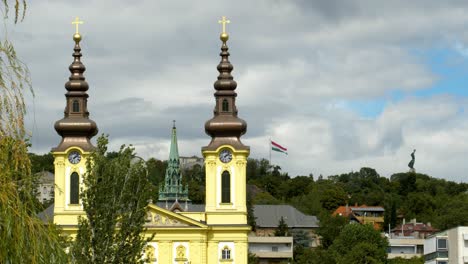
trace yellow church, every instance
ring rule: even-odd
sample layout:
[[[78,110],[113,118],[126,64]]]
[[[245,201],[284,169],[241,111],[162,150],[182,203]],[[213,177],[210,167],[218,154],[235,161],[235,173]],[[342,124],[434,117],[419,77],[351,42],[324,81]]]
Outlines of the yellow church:
[[[215,96],[214,116],[205,123],[205,132],[212,137],[209,144],[201,148],[206,168],[206,203],[201,210],[187,210],[188,198],[182,196],[187,192],[181,189],[182,197],[170,198],[174,191],[165,186],[161,192],[160,203],[149,203],[146,224],[148,234],[155,234],[154,239],[146,246],[144,255],[151,261],[147,263],[178,264],[184,263],[201,264],[229,263],[242,264],[247,263],[248,253],[248,234],[251,228],[247,223],[246,192],[246,165],[250,150],[239,139],[246,131],[247,125],[245,121],[239,118],[236,103],[236,84],[231,74],[233,67],[229,60],[229,55],[227,43],[229,37],[225,30],[225,24],[229,23],[223,16],[223,31],[221,35],[221,61],[217,67],[219,74],[214,84]],[[85,67],[81,61],[81,36],[77,31],[73,38],[75,43],[72,63],[69,68],[71,73],[69,80],[65,85],[66,91],[66,105],[63,118],[55,123],[56,132],[62,136],[62,140],[52,151],[54,158],[56,190],[54,196],[55,203],[52,207],[53,222],[61,227],[66,235],[75,237],[78,227],[78,217],[85,215],[80,200],[79,192],[86,172],[86,164],[94,147],[90,140],[98,131],[96,123],[90,119],[87,106],[88,86],[84,76]],[[168,175],[177,174],[179,164],[176,138],[174,125],[169,162],[174,166],[168,166],[174,171],[166,175],[166,182],[176,181],[175,187],[181,187],[177,179],[167,179]]]

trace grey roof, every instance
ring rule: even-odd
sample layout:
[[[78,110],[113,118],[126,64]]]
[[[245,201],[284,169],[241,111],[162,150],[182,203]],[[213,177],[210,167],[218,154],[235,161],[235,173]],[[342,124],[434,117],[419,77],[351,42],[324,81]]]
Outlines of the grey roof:
[[[256,222],[257,226],[262,227],[277,227],[282,216],[289,228],[314,228],[318,227],[318,220],[316,216],[305,215],[301,212],[292,206],[288,205],[254,205],[254,214],[256,218]]]
[[[54,211],[54,203],[53,203],[43,211],[38,213],[37,216],[44,222],[46,222],[53,221]]]
[[[350,207],[352,211],[376,211],[381,212],[385,211],[383,207]]]
[[[37,175],[40,183],[54,183],[55,175],[52,173],[48,171],[42,171],[35,174]]]

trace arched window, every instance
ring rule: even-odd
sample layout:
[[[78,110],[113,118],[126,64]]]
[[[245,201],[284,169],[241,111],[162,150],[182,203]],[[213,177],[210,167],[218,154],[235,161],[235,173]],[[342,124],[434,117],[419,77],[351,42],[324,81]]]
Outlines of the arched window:
[[[224,171],[222,174],[221,181],[222,192],[221,203],[230,203],[230,193],[231,195],[230,188],[230,175],[228,171]]]
[[[223,260],[227,260],[231,259],[231,250],[226,246],[222,249],[221,256],[222,254],[222,258]]]
[[[224,99],[222,103],[222,111],[224,112],[228,112],[229,110],[229,104],[227,99]]]
[[[72,111],[75,112],[80,112],[80,108],[78,100],[74,100],[72,106]]]
[[[79,204],[79,177],[78,173],[74,172],[73,172],[70,177],[70,204]]]

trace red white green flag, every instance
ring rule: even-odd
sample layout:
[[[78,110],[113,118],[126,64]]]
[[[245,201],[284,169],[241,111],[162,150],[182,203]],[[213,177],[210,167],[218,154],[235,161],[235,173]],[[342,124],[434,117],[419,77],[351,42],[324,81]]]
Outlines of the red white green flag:
[[[275,142],[271,140],[270,139],[271,143],[271,150],[286,154],[287,156],[287,148],[286,148]]]

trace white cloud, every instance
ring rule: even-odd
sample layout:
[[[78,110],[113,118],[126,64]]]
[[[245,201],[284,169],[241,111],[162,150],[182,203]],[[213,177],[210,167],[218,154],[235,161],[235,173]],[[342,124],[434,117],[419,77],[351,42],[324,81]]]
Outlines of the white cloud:
[[[461,55],[465,54],[468,35],[466,30],[468,3],[455,1],[375,1],[371,0],[341,1],[207,1],[187,2],[165,1],[81,1],[74,4],[62,1],[32,1],[25,22],[11,28],[11,36],[15,40],[18,53],[31,69],[36,95],[36,126],[33,130],[33,151],[46,151],[59,142],[52,125],[63,113],[65,90],[63,86],[69,75],[67,68],[71,61],[73,27],[69,22],[78,14],[83,20],[83,61],[87,68],[85,75],[90,85],[89,111],[103,133],[110,133],[113,147],[125,143],[133,143],[142,156],[164,157],[167,153],[171,120],[178,120],[181,155],[200,154],[200,147],[210,142],[203,130],[204,121],[211,117],[214,103],[212,86],[217,76],[216,66],[219,61],[219,17],[224,14],[232,21],[229,25],[231,60],[235,67],[233,74],[237,82],[239,116],[248,121],[248,132],[242,140],[251,146],[253,157],[268,157],[267,141],[270,136],[291,149],[288,157],[273,156],[273,162],[278,162],[292,175],[314,173],[339,173],[369,165],[386,174],[406,169],[409,151],[414,147],[418,148],[416,167],[437,177],[457,177],[467,169],[462,161],[466,154],[466,118],[460,110],[461,102],[450,97],[412,98],[411,93],[429,88],[439,80],[426,63],[414,54],[436,48],[457,49]],[[348,106],[361,100],[386,102],[382,111],[376,118],[362,117]],[[389,102],[389,94],[396,91],[402,93],[403,101]],[[33,118],[28,115],[28,124],[33,123]]]

